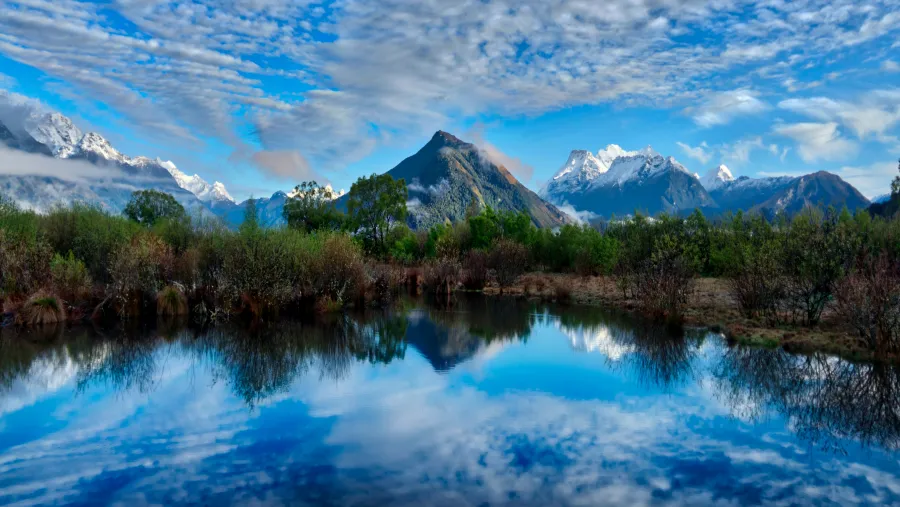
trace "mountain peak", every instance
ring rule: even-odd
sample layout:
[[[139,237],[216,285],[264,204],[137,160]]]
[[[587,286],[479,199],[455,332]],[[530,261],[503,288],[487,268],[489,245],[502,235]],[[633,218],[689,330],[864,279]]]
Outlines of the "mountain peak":
[[[735,180],[733,175],[727,166],[721,164],[716,167],[709,170],[705,176],[701,180],[701,184],[708,190],[716,189]]]
[[[463,141],[452,134],[441,130],[438,130],[433,136],[429,144],[436,144],[441,147],[449,146],[450,147],[457,147],[469,144]]]
[[[68,158],[77,152],[77,145],[83,136],[82,132],[75,126],[69,118],[57,112],[42,114],[34,112],[26,122],[25,129],[28,134],[38,142],[47,146],[56,158]]]

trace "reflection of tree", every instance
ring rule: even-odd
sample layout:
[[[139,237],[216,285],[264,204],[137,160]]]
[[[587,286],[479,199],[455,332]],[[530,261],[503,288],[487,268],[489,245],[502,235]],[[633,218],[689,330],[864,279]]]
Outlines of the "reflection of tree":
[[[264,399],[288,388],[299,376],[317,370],[321,378],[341,379],[356,361],[386,363],[404,356],[406,347],[405,335],[408,321],[404,315],[379,312],[354,316],[344,315],[307,321],[282,321],[249,329],[236,325],[225,325],[193,333],[176,322],[160,322],[152,328],[118,327],[102,331],[86,327],[70,331],[61,339],[32,340],[22,334],[5,332],[0,338],[0,390],[7,389],[17,380],[33,375],[32,367],[40,362],[42,369],[59,362],[59,368],[74,363],[76,386],[82,392],[90,386],[100,383],[119,391],[129,390],[150,391],[163,373],[169,352],[178,351],[209,367],[215,379],[224,379],[236,395],[252,406]]]
[[[880,364],[856,364],[823,356],[791,356],[781,351],[744,348],[734,348],[727,353],[714,372],[719,394],[736,413],[746,417],[761,418],[769,407],[786,416],[799,436],[815,445],[834,450],[842,450],[841,439],[853,439],[865,445],[874,445],[893,450],[900,449],[900,370],[895,366]]]

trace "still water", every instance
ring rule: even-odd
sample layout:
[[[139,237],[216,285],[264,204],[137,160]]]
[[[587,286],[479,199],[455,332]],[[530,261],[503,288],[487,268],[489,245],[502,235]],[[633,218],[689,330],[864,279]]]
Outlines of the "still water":
[[[900,502],[900,371],[886,366],[858,365],[823,356],[793,356],[780,351],[728,347],[721,337],[703,330],[673,331],[592,308],[560,307],[496,298],[472,298],[441,307],[413,301],[396,310],[310,322],[292,321],[253,326],[233,324],[206,329],[161,324],[152,328],[60,330],[25,336],[5,330],[0,343],[0,505],[76,504],[81,505],[467,505],[886,505]]]

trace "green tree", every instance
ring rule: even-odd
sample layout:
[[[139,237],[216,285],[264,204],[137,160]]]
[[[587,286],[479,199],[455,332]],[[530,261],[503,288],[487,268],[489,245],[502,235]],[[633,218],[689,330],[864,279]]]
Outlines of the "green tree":
[[[334,201],[335,195],[331,188],[319,186],[316,181],[308,181],[296,186],[293,196],[288,199],[283,208],[283,215],[289,227],[308,232],[320,230],[335,230],[340,228],[343,222],[344,214],[337,210]]]
[[[185,208],[175,200],[173,196],[167,193],[151,189],[134,192],[130,200],[124,208],[123,213],[128,218],[145,226],[151,226],[161,219],[179,219],[185,215]]]
[[[351,187],[348,198],[348,222],[351,229],[361,236],[367,250],[372,253],[383,254],[386,249],[386,236],[390,229],[395,225],[403,222],[407,215],[406,201],[408,196],[407,186],[403,179],[395,180],[388,174],[374,175],[367,177],[361,177]]]
[[[891,193],[892,197],[900,196],[900,175],[894,176],[891,186]],[[898,159],[898,172],[900,172],[900,159]]]

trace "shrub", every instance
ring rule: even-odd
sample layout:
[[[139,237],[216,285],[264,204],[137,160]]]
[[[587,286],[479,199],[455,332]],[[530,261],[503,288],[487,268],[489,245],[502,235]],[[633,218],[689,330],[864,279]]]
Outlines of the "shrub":
[[[463,284],[468,290],[482,290],[486,285],[488,277],[488,255],[481,250],[472,250],[466,255],[464,263]]]
[[[779,310],[783,304],[786,289],[777,244],[772,241],[754,248],[748,248],[740,257],[739,265],[734,268],[729,278],[728,283],[731,293],[743,314],[748,317],[763,316],[769,324],[775,324],[779,317]]]
[[[891,262],[884,253],[876,257],[861,256],[856,268],[838,283],[836,293],[837,311],[847,323],[851,325],[870,349],[882,352],[900,352],[900,270],[897,265]]]
[[[51,251],[48,245],[40,239],[16,237],[5,230],[0,229],[0,293],[7,294],[29,294],[39,289],[48,281],[49,265],[51,258]]]
[[[852,253],[850,247],[837,232],[837,217],[833,210],[824,215],[818,210],[808,208],[792,221],[785,240],[783,264],[786,271],[786,306],[795,321],[799,321],[806,325],[813,325],[818,322],[826,305],[832,297],[835,286],[843,274],[848,258]]]
[[[34,326],[64,322],[66,319],[66,314],[63,302],[55,295],[42,291],[38,291],[29,298],[20,309],[17,318],[18,323],[28,326]]]
[[[452,257],[443,257],[438,259],[430,261],[426,264],[424,278],[425,285],[434,292],[440,294],[450,294],[459,282],[459,276],[461,269],[459,261]]]
[[[188,304],[187,299],[181,290],[177,287],[173,285],[168,285],[158,292],[156,298],[157,314],[165,316],[179,316],[188,314]]]
[[[123,246],[115,253],[109,269],[112,281],[109,287],[110,296],[119,304],[120,316],[139,312],[145,298],[155,296],[166,281],[171,279],[174,258],[170,247],[159,238],[151,233],[145,233],[135,237],[131,242]]]
[[[383,264],[373,264],[369,269],[370,278],[369,289],[369,293],[373,301],[380,304],[388,303],[396,298],[399,294],[400,287],[403,283],[404,271],[400,268],[394,266]]]
[[[321,247],[321,252],[316,256],[317,262],[313,271],[315,292],[318,296],[328,298],[341,306],[352,299],[361,298],[366,285],[366,274],[363,254],[359,246],[346,234],[330,234],[325,237]]]
[[[690,262],[684,258],[683,252],[679,249],[677,244],[669,235],[664,235],[657,243],[656,249],[651,257],[645,261],[636,274],[635,290],[637,298],[644,312],[654,317],[663,318],[672,321],[681,320],[689,295],[693,289],[694,273]]]
[[[572,293],[572,289],[570,285],[564,280],[558,280],[553,283],[554,297],[557,301],[562,302],[567,302],[571,300]]]
[[[109,267],[115,252],[131,241],[140,228],[137,224],[128,220],[121,216],[113,215],[97,207],[80,204],[74,204],[69,207],[55,207],[46,216],[42,217],[43,230],[52,249],[57,252],[73,252],[75,257],[83,262],[94,281],[105,283],[110,281]]]
[[[50,263],[50,273],[51,283],[55,291],[65,300],[72,303],[82,300],[90,296],[92,287],[92,281],[84,263],[74,257],[71,250],[66,258],[56,253]]]
[[[494,271],[502,293],[504,289],[513,285],[524,272],[527,266],[528,256],[527,249],[521,244],[512,240],[501,238],[494,242],[490,255],[490,265]]]

